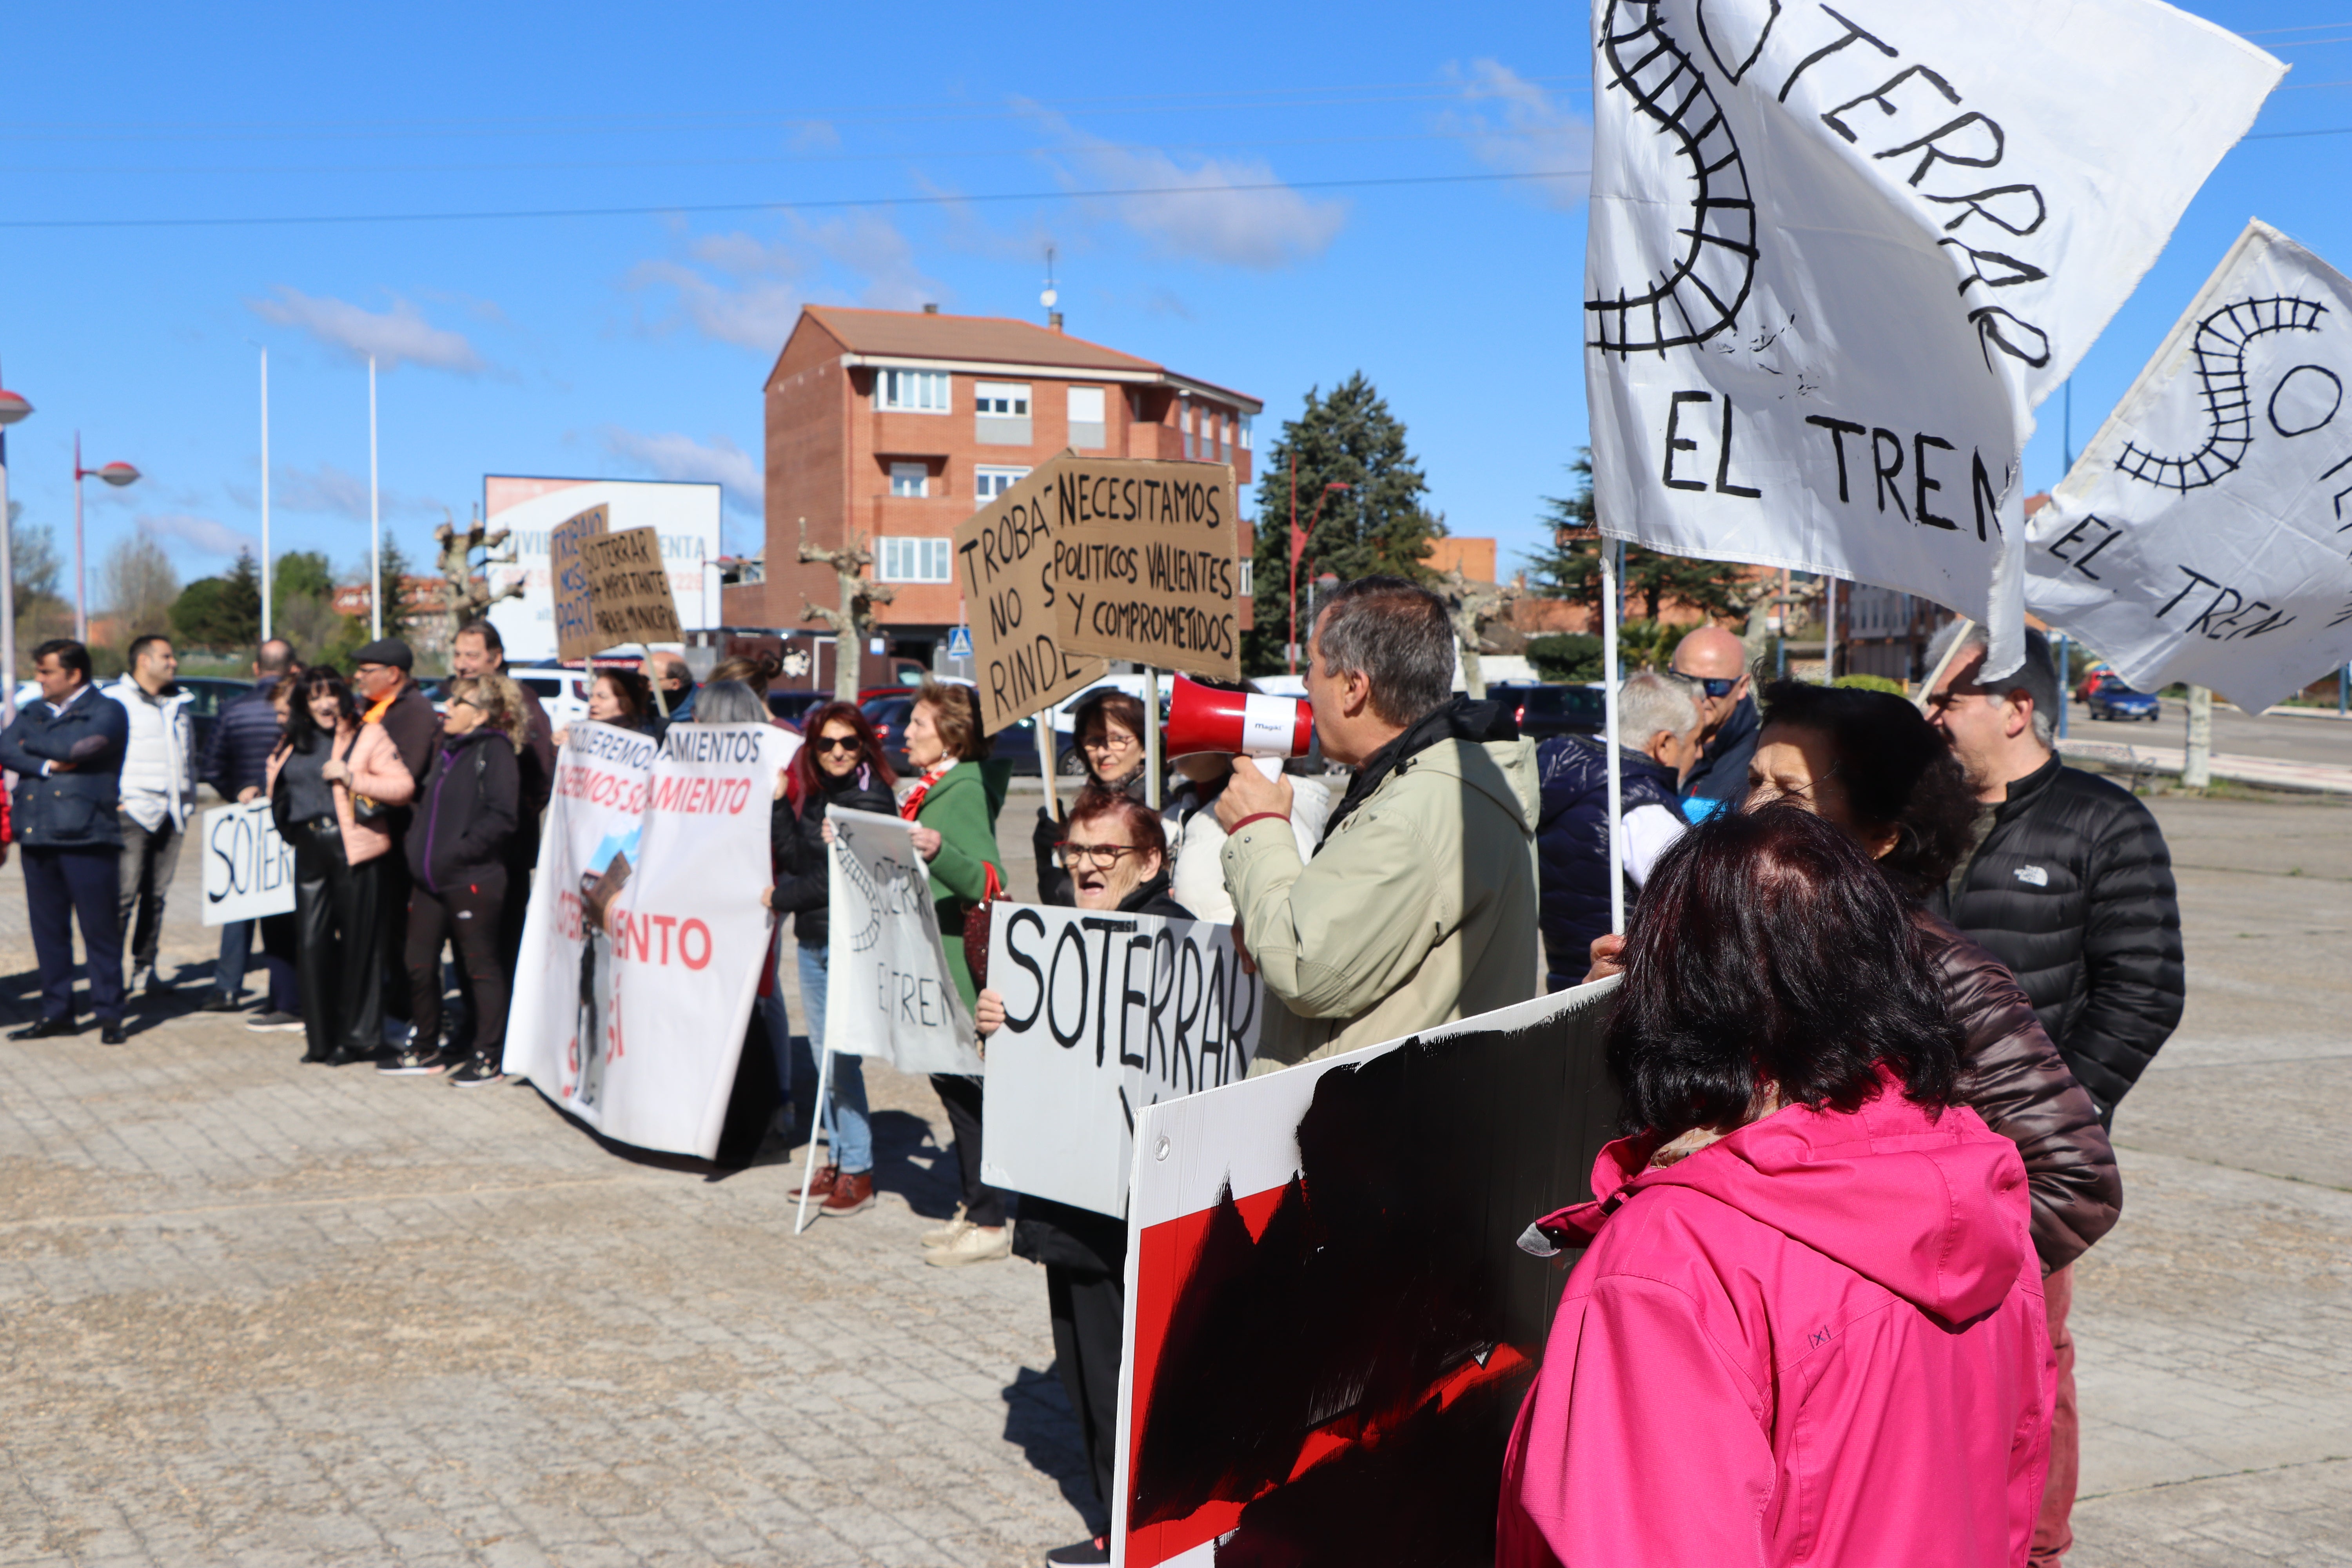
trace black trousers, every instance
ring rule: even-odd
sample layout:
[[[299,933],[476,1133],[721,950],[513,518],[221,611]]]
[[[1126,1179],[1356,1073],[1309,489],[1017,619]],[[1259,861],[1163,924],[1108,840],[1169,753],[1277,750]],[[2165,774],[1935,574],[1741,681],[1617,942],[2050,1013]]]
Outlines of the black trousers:
[[[297,963],[303,1004],[308,1060],[322,1060],[337,1054],[370,1058],[382,1049],[383,988],[379,981],[383,907],[380,873],[388,857],[379,857],[354,868],[346,859],[341,834],[331,818],[295,828]]]
[[[1117,1415],[1123,1342],[1124,1282],[1121,1278],[1048,1263],[1045,1274],[1057,1372],[1082,1433],[1098,1500],[1109,1513],[1114,1485]]]
[[[995,1227],[1006,1223],[1005,1194],[981,1182],[983,1111],[983,1085],[982,1078],[934,1073],[929,1079],[948,1114],[960,1169],[966,1221],[981,1227]]]
[[[77,919],[82,932],[92,1013],[101,1023],[121,1022],[124,1008],[124,979],[121,967],[122,931],[118,907],[121,850],[111,845],[72,849],[25,847],[22,861],[31,932],[40,975],[43,1015],[50,1020],[74,1017],[72,931]]]
[[[506,870],[495,865],[481,869],[470,881],[436,892],[416,882],[412,885],[405,926],[405,963],[417,1047],[431,1050],[440,1040],[443,1004],[440,952],[446,942],[454,951],[465,982],[465,995],[472,1015],[472,1053],[496,1065],[502,1061],[504,1031],[509,999],[509,970],[499,949],[499,921],[507,891]]]
[[[411,1022],[411,992],[406,965],[406,912],[413,879],[405,858],[403,833],[395,830],[389,852],[376,860],[380,914],[376,929],[379,946],[382,1002],[379,1018],[388,1017],[404,1024]],[[391,821],[405,826],[407,813],[394,813]]]

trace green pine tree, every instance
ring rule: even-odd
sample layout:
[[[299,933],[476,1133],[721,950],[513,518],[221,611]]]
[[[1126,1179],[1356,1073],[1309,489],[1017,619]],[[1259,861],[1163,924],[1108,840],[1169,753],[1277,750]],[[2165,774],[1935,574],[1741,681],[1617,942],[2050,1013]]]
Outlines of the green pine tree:
[[[229,572],[192,582],[182,591],[169,610],[173,634],[184,644],[217,652],[250,647],[259,641],[260,576],[250,550],[242,552]]]
[[[1657,552],[1630,544],[1626,549],[1623,584],[1628,614],[1656,622],[1663,605],[1671,600],[1697,608],[1711,618],[1730,618],[1744,612],[1741,569],[1739,564]],[[1600,541],[1572,537],[1570,531],[1591,530],[1600,522],[1592,490],[1591,452],[1587,447],[1568,468],[1578,481],[1570,497],[1543,497],[1542,521],[1553,531],[1553,549],[1528,557],[1536,584],[1549,597],[1584,604],[1597,615],[1601,605]]]
[[[411,567],[395,539],[388,535],[382,540],[378,594],[383,608],[382,625],[383,637],[405,638],[413,623],[403,585]]]
[[[1285,423],[1281,438],[1262,455],[1257,487],[1255,542],[1253,555],[1255,628],[1244,640],[1244,663],[1249,673],[1276,673],[1285,668],[1284,647],[1289,640],[1289,548],[1293,457],[1297,459],[1297,523],[1305,529],[1322,508],[1299,564],[1301,644],[1306,641],[1307,586],[1318,574],[1330,574],[1346,582],[1381,573],[1422,582],[1435,581],[1423,558],[1444,527],[1422,503],[1428,484],[1407,447],[1405,427],[1360,371],[1325,395],[1311,389],[1300,418]],[[1327,492],[1333,481],[1349,488]]]

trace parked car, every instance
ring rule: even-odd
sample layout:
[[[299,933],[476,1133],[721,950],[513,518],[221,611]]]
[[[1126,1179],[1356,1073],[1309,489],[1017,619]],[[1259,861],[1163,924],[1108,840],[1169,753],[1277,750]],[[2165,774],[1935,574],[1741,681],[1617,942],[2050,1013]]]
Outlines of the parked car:
[[[1521,733],[1528,738],[1540,740],[1566,734],[1598,734],[1605,726],[1604,688],[1597,684],[1497,685],[1487,688],[1487,699],[1514,707]]]
[[[2075,691],[2075,699],[2087,703],[2103,684],[2118,679],[2116,673],[2105,665],[2092,667],[2085,674]]]
[[[194,698],[188,708],[193,725],[194,744],[199,757],[204,752],[222,708],[253,692],[256,684],[252,680],[221,678],[193,677],[180,679],[176,684]]]
[[[592,682],[591,671],[543,667],[510,668],[507,674],[539,698],[553,729],[562,731],[573,721],[585,720]]]
[[[2161,716],[2161,705],[2158,696],[2135,690],[2111,676],[2102,680],[2087,700],[2088,717],[2095,720],[2113,719],[2158,721]]]
[[[915,705],[911,696],[883,697],[862,705],[861,711],[876,728],[890,767],[904,779],[918,773],[908,761],[904,748],[905,724]],[[992,738],[992,757],[1008,761],[1015,776],[1039,776],[1041,770],[1034,716],[1005,727]],[[1056,731],[1056,765],[1066,776],[1076,769],[1075,746],[1066,733]]]

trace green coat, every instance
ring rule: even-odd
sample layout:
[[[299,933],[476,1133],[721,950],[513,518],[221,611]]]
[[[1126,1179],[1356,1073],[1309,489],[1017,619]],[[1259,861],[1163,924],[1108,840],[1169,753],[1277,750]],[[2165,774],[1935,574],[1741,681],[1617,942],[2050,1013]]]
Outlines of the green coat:
[[[950,973],[969,1012],[976,1006],[978,987],[967,963],[961,938],[966,912],[985,894],[985,864],[996,865],[1002,885],[1004,863],[995,837],[995,823],[1007,794],[1012,770],[1010,762],[992,759],[979,763],[960,762],[932,784],[917,812],[916,823],[940,832],[942,843],[929,868],[937,916]]]

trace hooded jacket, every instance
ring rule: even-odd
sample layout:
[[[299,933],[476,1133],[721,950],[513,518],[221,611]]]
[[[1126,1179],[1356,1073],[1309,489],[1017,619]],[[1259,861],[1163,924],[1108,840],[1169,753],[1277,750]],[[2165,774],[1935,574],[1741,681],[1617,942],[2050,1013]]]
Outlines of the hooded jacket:
[[[518,831],[521,766],[510,738],[484,724],[467,732],[442,734],[416,799],[414,816],[403,841],[410,871],[427,890],[440,895],[462,884],[479,884],[495,877],[503,882],[512,838]],[[523,889],[509,889],[514,897],[525,896]]]
[[[1311,860],[1302,859],[1289,823],[1268,818],[1246,823],[1226,840],[1221,858],[1243,935],[1267,989],[1284,1005],[1267,1010],[1253,1075],[1375,1044],[1533,998],[1542,986],[1535,839],[1538,795],[1534,749],[1498,704],[1458,700],[1427,715],[1361,767]]]
[[[2042,768],[2009,784],[1982,843],[1928,906],[2008,965],[2073,1073],[2111,1125],[2113,1110],[2180,1021],[2185,999],[2185,975],[2177,894],[2166,841],[2147,807],[2116,784],[2063,765],[2054,753]]]
[[[1498,1522],[1497,1563],[1713,1568],[1804,1563],[1821,1568],[1986,1568],[2026,1561],[2047,1466],[2054,1373],[2038,1267],[2028,1238],[2024,1172],[2015,1148],[1963,1105],[1930,1117],[1882,1072],[1879,1091],[1853,1114],[1789,1106],[1669,1166],[1648,1168],[1654,1138],[1612,1142],[1596,1161],[1592,1188],[1601,1198],[1539,1221],[1547,1235],[1595,1237],[1569,1279],[1538,1378],[1522,1407],[1507,1458]]]

